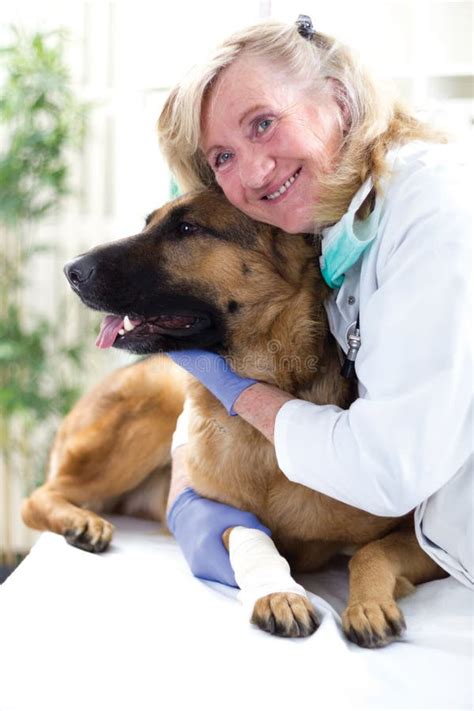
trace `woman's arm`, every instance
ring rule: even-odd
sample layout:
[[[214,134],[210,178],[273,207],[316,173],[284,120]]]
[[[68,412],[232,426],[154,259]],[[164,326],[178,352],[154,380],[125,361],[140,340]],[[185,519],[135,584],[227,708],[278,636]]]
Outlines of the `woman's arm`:
[[[201,497],[191,488],[186,461],[186,445],[182,445],[173,451],[171,484],[167,510],[168,527],[174,535],[193,574],[197,577],[237,587],[234,572],[230,563],[228,552],[223,543],[222,536],[225,531],[236,526],[260,530],[270,536],[270,532],[253,514]]]
[[[274,433],[276,417],[281,407],[287,402],[296,399],[287,393],[273,386],[262,383],[256,383],[243,391],[238,397],[233,405],[235,412],[263,434],[271,443],[274,443]]]

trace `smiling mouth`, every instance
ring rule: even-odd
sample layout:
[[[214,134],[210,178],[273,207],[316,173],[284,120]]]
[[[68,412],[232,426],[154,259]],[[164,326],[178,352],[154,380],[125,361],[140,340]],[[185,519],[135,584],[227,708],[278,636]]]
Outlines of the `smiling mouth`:
[[[260,199],[273,201],[280,197],[287,192],[287,190],[291,187],[298,177],[300,173],[302,168],[300,167],[293,175],[282,184],[278,190],[264,196]]]
[[[209,327],[211,322],[209,316],[203,313],[195,314],[178,313],[174,314],[164,314],[149,318],[136,316],[131,317],[127,315],[123,316],[107,315],[102,322],[96,344],[100,348],[105,349],[115,345],[123,347],[134,342],[150,336],[173,336],[178,338],[192,335]]]

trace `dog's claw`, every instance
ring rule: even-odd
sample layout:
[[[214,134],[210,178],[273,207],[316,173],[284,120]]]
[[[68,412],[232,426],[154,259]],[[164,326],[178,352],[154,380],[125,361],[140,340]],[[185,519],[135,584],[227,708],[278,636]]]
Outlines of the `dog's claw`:
[[[320,623],[319,619],[312,605],[306,597],[293,593],[273,593],[257,600],[254,607],[251,622],[255,624],[261,629],[273,635],[284,637],[306,637],[314,633]]]
[[[64,531],[64,537],[69,544],[88,552],[96,553],[100,553],[106,550],[109,545],[112,538],[114,527],[108,522],[97,516],[91,516],[79,525],[69,528]]]
[[[349,640],[362,647],[369,648],[377,648],[382,647],[400,638],[406,628],[406,624],[402,612],[393,600],[377,602],[373,601],[351,605],[344,611],[342,618],[344,631]]]

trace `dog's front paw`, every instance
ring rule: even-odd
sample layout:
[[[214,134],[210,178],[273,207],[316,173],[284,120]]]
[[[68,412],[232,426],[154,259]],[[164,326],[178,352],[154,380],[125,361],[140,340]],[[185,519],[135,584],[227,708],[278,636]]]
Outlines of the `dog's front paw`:
[[[105,551],[109,545],[113,534],[114,528],[112,524],[91,512],[83,511],[73,522],[72,520],[64,532],[64,536],[69,544],[89,552],[97,553]]]
[[[305,637],[313,634],[320,624],[318,617],[313,607],[307,598],[301,595],[293,593],[273,593],[257,600],[252,613],[251,622],[270,634],[285,637]]]
[[[379,602],[373,600],[362,603],[354,604],[347,607],[342,616],[343,628],[346,635],[351,641],[362,647],[371,648],[382,647],[401,637],[406,627],[405,621],[402,612],[393,599]]]

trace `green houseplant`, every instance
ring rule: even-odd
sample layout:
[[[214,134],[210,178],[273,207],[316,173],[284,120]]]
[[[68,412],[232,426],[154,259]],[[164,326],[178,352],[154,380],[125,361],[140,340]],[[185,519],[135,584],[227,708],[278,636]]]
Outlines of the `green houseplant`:
[[[13,28],[11,45],[0,49],[0,122],[2,129],[0,137],[0,461],[3,467],[3,490],[0,495],[5,510],[0,513],[3,529],[3,557],[6,562],[12,561],[9,502],[13,476],[21,476],[25,492],[38,483],[43,476],[43,467],[52,432],[59,416],[64,415],[78,395],[77,376],[83,355],[81,343],[67,341],[59,328],[60,313],[48,317],[29,311],[23,305],[28,272],[40,253],[49,247],[36,244],[35,227],[39,221],[56,210],[61,200],[70,190],[70,161],[83,140],[86,108],[75,96],[65,58],[65,35],[60,31],[28,34]]]

